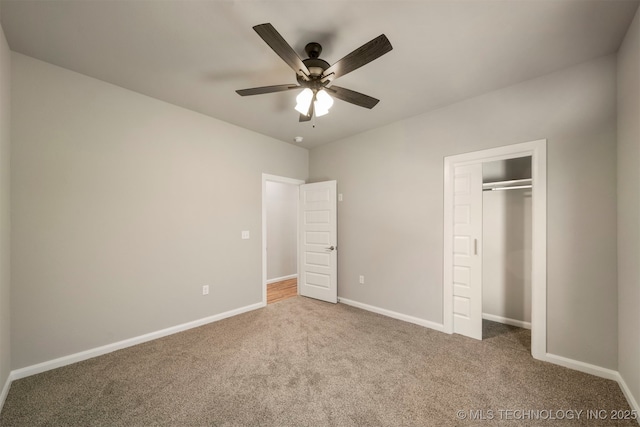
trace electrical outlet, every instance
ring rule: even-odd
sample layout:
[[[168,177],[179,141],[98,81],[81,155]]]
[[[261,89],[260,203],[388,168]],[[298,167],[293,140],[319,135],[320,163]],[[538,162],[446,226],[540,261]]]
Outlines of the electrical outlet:
[[[365,276],[361,275],[359,277],[359,282],[360,284],[364,284],[365,283],[364,281],[364,277]]]
[[[250,237],[250,232],[247,230],[245,230],[241,232],[241,238],[244,239],[249,239]]]
[[[208,295],[209,293],[209,285],[206,285],[202,286],[202,295]]]

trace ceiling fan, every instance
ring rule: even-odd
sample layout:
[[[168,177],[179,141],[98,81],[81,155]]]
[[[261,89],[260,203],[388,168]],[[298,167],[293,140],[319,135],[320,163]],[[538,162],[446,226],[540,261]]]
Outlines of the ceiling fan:
[[[296,98],[297,102],[296,110],[300,112],[299,122],[310,121],[313,115],[320,116],[326,114],[333,103],[331,96],[362,107],[371,109],[380,101],[376,98],[348,89],[332,85],[333,80],[355,70],[392,50],[392,46],[384,34],[380,35],[347,55],[332,65],[320,58],[322,47],[319,43],[313,42],[307,44],[305,48],[308,58],[303,60],[298,55],[270,23],[265,23],[253,27],[260,37],[295,71],[298,84],[287,84],[244,89],[235,91],[242,96],[257,95],[299,89],[304,89]]]

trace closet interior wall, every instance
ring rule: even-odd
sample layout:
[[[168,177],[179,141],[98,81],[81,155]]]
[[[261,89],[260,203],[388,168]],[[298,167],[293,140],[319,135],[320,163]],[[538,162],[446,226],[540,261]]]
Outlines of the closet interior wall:
[[[485,163],[483,165],[483,275],[483,318],[489,320],[531,329],[531,251],[532,247],[531,232],[532,219],[531,178],[531,156]]]

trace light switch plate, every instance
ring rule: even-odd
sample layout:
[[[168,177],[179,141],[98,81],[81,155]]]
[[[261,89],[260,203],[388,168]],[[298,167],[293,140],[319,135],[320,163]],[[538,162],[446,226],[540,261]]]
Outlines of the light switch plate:
[[[250,237],[250,232],[248,230],[244,230],[243,232],[242,230],[241,237],[243,239],[249,239]]]

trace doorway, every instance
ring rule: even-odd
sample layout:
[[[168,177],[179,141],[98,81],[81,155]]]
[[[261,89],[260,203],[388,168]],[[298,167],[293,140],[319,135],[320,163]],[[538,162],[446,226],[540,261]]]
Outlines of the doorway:
[[[531,156],[531,162],[531,254],[531,353],[537,360],[546,356],[546,140],[530,142],[446,157],[444,163],[444,251],[443,318],[444,330],[449,333],[458,333],[478,339],[482,339],[482,196],[482,166],[487,163]]]
[[[306,184],[301,180],[266,174],[262,174],[262,305],[267,306],[268,263],[267,258],[267,183],[276,182],[295,186],[298,194],[296,230],[297,240],[297,272],[298,276],[297,287],[298,294],[304,296],[332,303],[337,303],[337,194],[337,181],[325,181]]]
[[[299,239],[298,235],[299,199],[299,187],[305,181],[285,177],[263,174],[262,179],[262,253],[263,265],[262,280],[263,296],[262,301],[265,306],[268,301],[268,286],[275,286],[283,296],[289,296],[293,290],[295,280],[295,294],[298,294],[297,286],[298,270]]]

